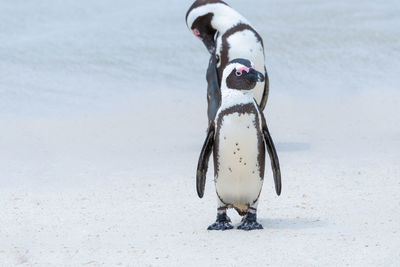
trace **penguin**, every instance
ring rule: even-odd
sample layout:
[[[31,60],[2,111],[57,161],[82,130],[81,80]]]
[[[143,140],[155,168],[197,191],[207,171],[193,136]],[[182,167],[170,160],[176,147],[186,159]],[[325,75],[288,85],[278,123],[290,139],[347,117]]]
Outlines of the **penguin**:
[[[207,93],[209,122],[213,121],[221,99],[221,94],[220,89],[222,78],[222,73],[229,61],[238,58],[246,58],[254,62],[256,71],[264,73],[265,80],[257,84],[254,90],[254,97],[261,110],[264,110],[268,98],[269,90],[269,81],[265,63],[264,47],[262,38],[245,18],[223,1],[217,0],[196,0],[189,9],[186,14],[186,24],[196,37],[202,41],[211,55],[207,72],[207,80],[208,84]]]
[[[223,230],[232,229],[231,221],[226,212],[228,208],[234,208],[243,217],[238,229],[246,230],[263,229],[262,225],[256,221],[257,208],[264,179],[265,161],[265,146],[270,157],[277,196],[281,195],[281,174],[278,156],[272,139],[268,129],[264,115],[254,98],[254,91],[257,83],[263,82],[265,78],[263,74],[255,69],[254,65],[250,60],[239,58],[229,62],[223,71],[221,87],[221,104],[217,111],[214,121],[208,127],[207,136],[201,151],[197,167],[196,184],[198,196],[203,198],[209,159],[212,151],[214,162],[214,179],[218,203],[216,222],[208,226],[208,230]]]

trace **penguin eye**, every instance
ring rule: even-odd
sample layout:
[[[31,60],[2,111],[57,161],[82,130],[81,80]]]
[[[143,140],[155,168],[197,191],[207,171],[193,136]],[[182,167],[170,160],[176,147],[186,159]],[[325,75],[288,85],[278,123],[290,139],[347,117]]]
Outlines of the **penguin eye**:
[[[200,34],[200,31],[196,28],[192,30],[194,31],[193,32],[196,37],[201,40],[203,40],[203,39]]]
[[[242,74],[242,72],[240,71],[236,71],[236,76],[241,76]]]
[[[196,36],[200,35],[200,33],[198,29],[194,29],[193,31]]]

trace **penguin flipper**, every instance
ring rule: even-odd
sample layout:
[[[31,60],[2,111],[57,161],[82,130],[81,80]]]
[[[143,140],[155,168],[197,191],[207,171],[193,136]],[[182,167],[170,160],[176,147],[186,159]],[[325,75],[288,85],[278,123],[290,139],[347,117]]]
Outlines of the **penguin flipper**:
[[[209,64],[206,75],[207,83],[208,81],[207,93],[208,111],[208,115],[209,123],[213,122],[220,104],[221,98],[221,93],[218,78],[217,67],[216,65],[218,60],[215,54],[212,54],[210,59]]]
[[[281,180],[281,174],[279,160],[273,141],[268,129],[264,116],[265,115],[262,115],[263,119],[263,126],[262,128],[264,139],[266,146],[270,159],[274,178],[275,188],[276,192],[278,196],[281,194],[281,189],[282,185]]]
[[[265,107],[268,99],[269,91],[269,79],[268,74],[266,68],[265,69],[265,73],[264,78],[265,76],[265,82],[263,95],[261,100],[260,105],[259,104],[261,110],[264,110]]]
[[[204,193],[206,178],[207,171],[209,158],[211,154],[213,145],[214,143],[214,136],[215,128],[213,123],[212,122],[209,126],[206,139],[203,145],[200,155],[197,168],[196,181],[196,186],[198,195],[201,199],[203,197]]]

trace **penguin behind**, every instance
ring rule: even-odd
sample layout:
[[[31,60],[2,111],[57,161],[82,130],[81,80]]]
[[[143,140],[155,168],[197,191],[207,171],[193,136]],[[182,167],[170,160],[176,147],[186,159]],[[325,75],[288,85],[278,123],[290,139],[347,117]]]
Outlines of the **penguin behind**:
[[[238,58],[246,58],[252,61],[256,70],[264,74],[264,81],[257,83],[253,90],[255,100],[262,110],[264,109],[267,101],[269,90],[269,83],[265,63],[263,40],[257,32],[251,25],[248,20],[224,2],[219,0],[196,0],[188,10],[186,16],[186,24],[196,37],[202,41],[210,53],[211,57],[207,73],[208,77],[211,70],[215,71],[215,81],[211,81],[207,78],[209,86],[208,95],[212,102],[216,97],[215,102],[220,102],[220,94],[219,87],[221,87],[222,73],[229,61]],[[214,118],[209,114],[209,119],[213,120]],[[215,116],[216,108],[212,114]],[[218,87],[213,84],[218,84]],[[211,106],[214,106],[211,102]]]
[[[281,177],[278,157],[263,114],[253,97],[253,92],[256,84],[264,80],[263,74],[257,71],[248,59],[235,59],[228,63],[223,72],[221,91],[221,104],[216,114],[215,120],[209,125],[207,136],[200,155],[197,170],[197,190],[199,197],[203,197],[209,157],[212,151],[214,160],[214,179],[218,201],[217,218],[216,222],[210,225],[207,230],[225,230],[234,228],[226,212],[227,208],[234,208],[243,218],[237,229],[249,230],[262,229],[262,225],[257,222],[256,215],[259,198],[264,180],[265,158],[265,146],[269,154],[275,183],[276,194],[281,195]]]

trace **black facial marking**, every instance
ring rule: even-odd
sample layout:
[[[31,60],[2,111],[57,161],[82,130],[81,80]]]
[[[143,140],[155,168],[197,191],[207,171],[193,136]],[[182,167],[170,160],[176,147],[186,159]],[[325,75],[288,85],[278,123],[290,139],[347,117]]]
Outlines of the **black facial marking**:
[[[198,17],[193,23],[191,28],[192,30],[196,29],[199,33],[199,37],[201,37],[203,42],[207,48],[211,53],[213,53],[215,49],[215,43],[214,38],[216,31],[211,25],[211,21],[213,17],[213,13],[209,13],[205,15]]]
[[[227,87],[231,89],[246,90],[250,90],[255,87],[257,82],[264,82],[264,75],[253,68],[250,61],[246,59],[239,58],[231,61],[228,65],[237,63],[242,65],[248,68],[248,70],[243,70],[233,69],[226,79],[226,83]]]
[[[229,75],[226,80],[226,84],[228,88],[232,89],[245,90],[249,90],[253,89],[256,85],[256,81],[252,81],[248,79],[245,78],[245,77],[247,73],[244,70],[241,76],[237,76],[236,71],[236,69],[234,69]]]

